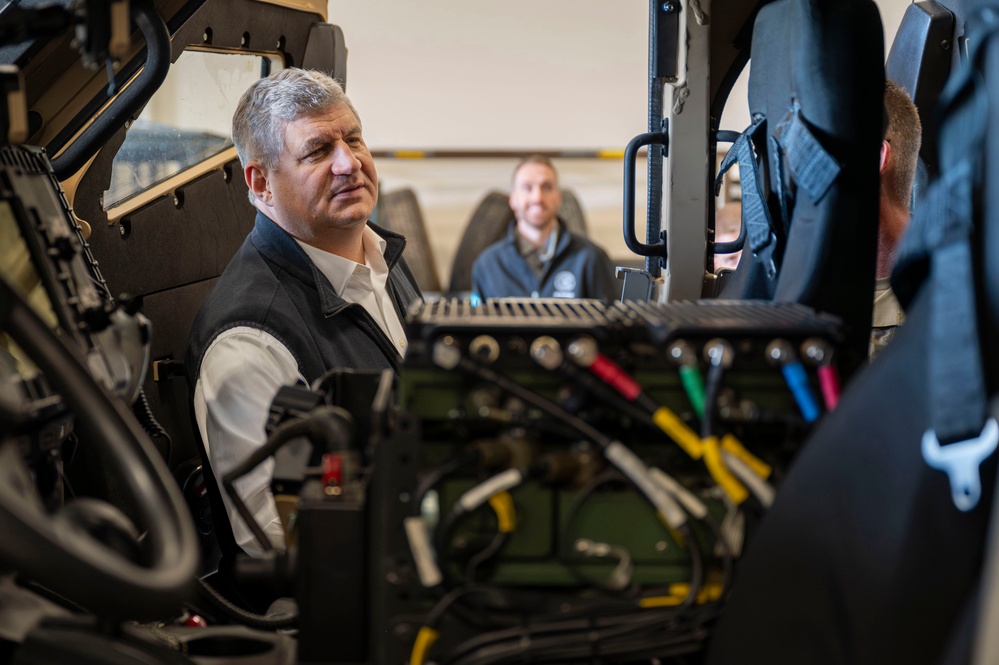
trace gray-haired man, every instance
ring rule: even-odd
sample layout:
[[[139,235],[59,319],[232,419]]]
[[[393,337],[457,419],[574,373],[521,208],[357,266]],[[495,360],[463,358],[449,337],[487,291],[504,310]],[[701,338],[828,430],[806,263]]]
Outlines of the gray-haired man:
[[[367,222],[377,202],[377,176],[371,154],[363,141],[359,116],[338,83],[320,72],[287,69],[254,83],[242,97],[233,118],[233,138],[257,214],[254,229],[230,263],[195,319],[186,361],[197,423],[214,474],[218,480],[265,441],[264,427],[271,401],[281,386],[298,382],[310,383],[332,368],[397,369],[405,352],[404,310],[422,295],[402,256],[405,239]],[[270,488],[273,464],[266,462],[236,484],[237,491],[273,542],[281,544],[281,526]],[[244,523],[225,499],[236,544],[252,555],[260,551]]]

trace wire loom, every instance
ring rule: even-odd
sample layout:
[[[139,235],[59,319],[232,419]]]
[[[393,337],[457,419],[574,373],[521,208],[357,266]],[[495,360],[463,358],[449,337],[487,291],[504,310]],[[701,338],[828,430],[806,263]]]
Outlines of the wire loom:
[[[544,477],[550,470],[544,459],[525,471],[507,470],[492,477],[463,494],[436,533],[436,560],[447,560],[446,545],[458,519],[489,503],[495,513],[498,529],[491,543],[470,560],[463,584],[454,585],[442,563],[438,592],[444,594],[426,618],[415,639],[409,661],[413,665],[425,664],[440,635],[442,621],[449,613],[476,624],[479,634],[455,645],[439,655],[440,663],[569,662],[627,662],[645,658],[672,658],[699,651],[722,604],[724,592],[731,577],[731,552],[717,524],[677,482],[670,485],[658,480],[664,473],[654,474],[620,444],[552,402],[472,360],[452,356],[447,349],[438,349],[438,364],[496,386],[579,433],[594,444],[620,469],[620,473],[596,479],[580,493],[569,512],[568,524],[594,490],[609,479],[626,479],[638,487],[662,520],[686,546],[691,560],[691,581],[688,585],[675,584],[661,593],[631,589],[631,596],[595,604],[589,600],[578,607],[564,607],[558,613],[541,616],[470,602],[475,596],[510,597],[515,591],[475,586],[475,568],[501,550],[514,526],[513,503],[508,492],[529,478]],[[595,372],[600,382],[586,384],[594,391],[601,382],[640,408],[638,412],[681,444],[691,457],[710,456],[702,451],[711,445],[688,429],[681,420],[644,394],[636,382],[606,357],[599,356]],[[709,525],[723,554],[722,583],[704,587],[704,563],[697,539],[686,522],[688,511]],[[433,484],[475,462],[480,455],[466,454],[429,473],[417,492],[416,512]],[[729,447],[751,463],[742,465],[747,472],[769,475],[769,468],[734,441]],[[580,580],[598,590],[623,591],[618,585],[585,578],[573,565],[567,566]],[[727,492],[735,504],[744,502],[750,494]],[[568,364],[566,375],[580,380],[580,374]],[[720,452],[715,442],[715,463],[721,466]],[[674,495],[683,496],[686,512]]]

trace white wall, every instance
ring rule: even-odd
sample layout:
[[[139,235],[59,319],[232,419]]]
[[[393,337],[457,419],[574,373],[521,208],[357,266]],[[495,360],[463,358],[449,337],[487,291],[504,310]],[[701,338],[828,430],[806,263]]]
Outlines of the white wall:
[[[347,90],[363,117],[366,139],[372,148],[622,149],[631,137],[646,130],[648,2],[592,0],[330,0],[329,21],[342,27],[349,51]]]
[[[343,28],[348,49],[348,91],[363,116],[367,142],[374,149],[622,149],[631,137],[646,130],[649,3],[641,0],[329,0],[329,21]],[[744,81],[736,90],[722,127],[742,129],[748,123]],[[878,0],[889,44],[909,0]]]

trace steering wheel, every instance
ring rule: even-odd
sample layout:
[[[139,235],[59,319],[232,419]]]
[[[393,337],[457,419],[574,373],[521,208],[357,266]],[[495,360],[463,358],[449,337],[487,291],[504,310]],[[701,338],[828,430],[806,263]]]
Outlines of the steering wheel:
[[[85,445],[100,446],[107,455],[109,473],[114,474],[134,503],[141,527],[147,530],[143,544],[144,564],[139,564],[95,539],[74,520],[73,511],[49,515],[38,498],[28,470],[11,445],[0,453],[0,567],[9,567],[100,616],[115,619],[151,620],[176,615],[182,604],[192,596],[195,586],[199,552],[194,526],[180,492],[155,447],[130,411],[91,377],[81,357],[46,325],[18,292],[0,274],[0,326],[31,359],[75,414],[75,427]]]

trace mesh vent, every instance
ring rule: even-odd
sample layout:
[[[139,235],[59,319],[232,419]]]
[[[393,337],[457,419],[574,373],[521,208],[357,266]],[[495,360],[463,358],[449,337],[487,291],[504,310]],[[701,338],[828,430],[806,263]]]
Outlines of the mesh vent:
[[[701,301],[682,301],[666,304],[655,304],[640,302],[615,303],[614,307],[624,316],[646,327],[654,339],[661,342],[681,335],[700,334],[727,334],[745,336],[814,335],[837,337],[840,326],[839,320],[834,317],[817,313],[806,306],[790,303],[777,303],[766,301],[705,300]]]
[[[841,324],[835,317],[816,313],[810,308],[798,304],[728,300],[683,301],[661,304],[630,301],[607,304],[597,300],[550,299],[492,299],[474,305],[467,300],[453,298],[413,305],[408,318],[412,336],[428,338],[446,333],[491,331],[509,334],[566,334],[585,332],[599,338],[612,334],[619,338],[663,344],[679,337],[794,337],[818,335],[831,339],[839,339]]]
[[[408,319],[413,333],[419,336],[435,335],[447,331],[474,330],[485,328],[501,329],[507,332],[538,332],[546,330],[554,332],[569,332],[584,331],[597,334],[615,324],[630,325],[619,312],[612,310],[598,300],[541,299],[522,298],[492,299],[474,305],[467,300],[452,298],[417,304],[410,310]]]

